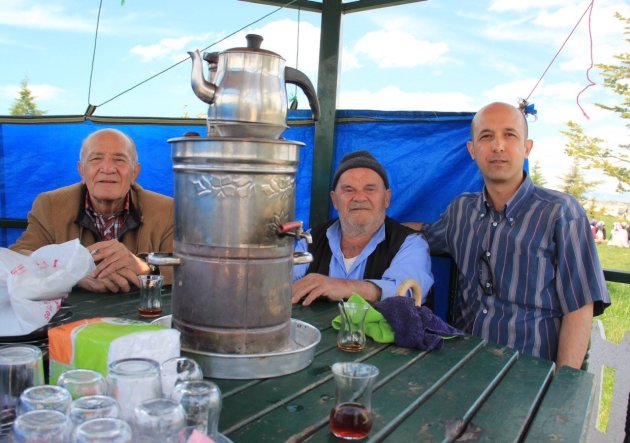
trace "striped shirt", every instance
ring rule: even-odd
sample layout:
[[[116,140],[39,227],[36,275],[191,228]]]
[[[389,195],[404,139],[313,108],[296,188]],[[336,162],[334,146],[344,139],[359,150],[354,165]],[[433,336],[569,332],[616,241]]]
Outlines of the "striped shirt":
[[[556,358],[562,316],[594,301],[594,314],[598,315],[609,305],[610,301],[587,216],[575,198],[566,194],[536,186],[527,177],[501,213],[494,210],[483,193],[466,193],[456,198],[438,220],[424,231],[432,253],[445,253],[451,255],[459,268],[458,283],[458,298],[454,305],[455,326],[489,341],[511,347],[523,353],[552,360]]]

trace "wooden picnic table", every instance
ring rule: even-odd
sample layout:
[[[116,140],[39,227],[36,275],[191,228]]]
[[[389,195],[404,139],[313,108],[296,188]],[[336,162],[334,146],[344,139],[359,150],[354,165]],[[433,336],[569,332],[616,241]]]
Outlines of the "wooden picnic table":
[[[410,442],[452,441],[456,440],[498,442],[529,441],[533,442],[552,441],[577,442],[585,440],[593,392],[593,376],[586,372],[565,367],[554,373],[554,363],[547,360],[524,356],[509,348],[492,344],[473,336],[447,340],[440,351],[427,352],[376,343],[369,338],[365,351],[358,353],[346,353],[336,348],[336,332],[331,327],[331,320],[337,313],[336,303],[318,302],[310,307],[294,306],[292,316],[318,328],[322,335],[311,364],[300,372],[267,379],[245,380],[212,379],[223,392],[223,406],[219,426],[219,430],[235,442],[342,441],[331,434],[328,427],[329,414],[334,405],[335,389],[330,368],[333,363],[343,361],[358,361],[376,365],[380,371],[372,397],[374,419],[372,431],[365,441]],[[70,320],[103,316],[137,318],[138,293],[122,294],[100,294],[73,292],[68,300],[73,316]],[[170,288],[165,288],[164,313],[170,315]]]

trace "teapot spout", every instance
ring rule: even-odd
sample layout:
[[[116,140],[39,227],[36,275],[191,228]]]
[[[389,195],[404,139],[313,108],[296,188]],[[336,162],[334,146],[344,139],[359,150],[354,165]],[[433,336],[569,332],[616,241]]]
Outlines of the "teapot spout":
[[[308,99],[313,116],[313,120],[318,121],[320,116],[320,108],[318,99],[314,88],[309,78],[302,72],[296,69],[289,67],[285,67],[285,82],[288,83],[294,84],[300,87]]]
[[[188,52],[192,60],[191,87],[197,97],[209,105],[214,103],[217,86],[207,81],[204,77],[202,59],[198,50],[193,51],[195,52]]]

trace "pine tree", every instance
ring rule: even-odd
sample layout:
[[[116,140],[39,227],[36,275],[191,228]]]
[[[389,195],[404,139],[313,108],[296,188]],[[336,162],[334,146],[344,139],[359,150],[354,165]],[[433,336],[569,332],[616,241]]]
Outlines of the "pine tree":
[[[616,147],[605,147],[605,140],[586,135],[579,124],[572,122],[567,122],[568,130],[561,132],[570,139],[564,151],[571,157],[581,160],[587,169],[601,169],[604,174],[618,180],[617,192],[625,192],[630,190],[630,144],[622,144]],[[609,106],[597,103],[598,107],[614,112],[627,121],[630,120],[630,85],[627,81],[630,77],[630,53],[626,52],[615,56],[619,63],[615,65],[596,64],[601,71],[604,79],[604,87],[610,90],[620,97],[620,103],[614,106]],[[625,23],[626,42],[630,44],[630,19],[616,12],[616,17]],[[630,122],[627,122],[625,127],[630,129]]]
[[[542,174],[542,173],[539,161],[535,161],[533,166],[530,172],[530,177],[533,183],[541,187],[546,185],[547,181]]]
[[[15,116],[37,116],[46,114],[46,112],[39,109],[29,88],[28,87],[28,81],[25,77],[21,84],[21,88],[19,92],[19,96],[14,102],[10,109],[10,115]]]
[[[575,158],[569,170],[569,172],[561,177],[563,184],[561,188],[562,191],[575,197],[580,202],[584,203],[586,194],[601,182],[595,181],[586,181],[584,176],[581,171],[579,161]]]

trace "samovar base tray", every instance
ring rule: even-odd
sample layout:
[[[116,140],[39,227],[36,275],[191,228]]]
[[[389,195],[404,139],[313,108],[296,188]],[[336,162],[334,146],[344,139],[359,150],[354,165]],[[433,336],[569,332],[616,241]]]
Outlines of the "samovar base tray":
[[[201,366],[204,376],[208,378],[231,379],[255,379],[275,377],[296,372],[308,366],[313,361],[316,345],[321,341],[321,332],[315,327],[298,319],[291,319],[291,327],[289,340],[290,344],[283,349],[277,351],[255,354],[225,354],[206,352],[181,348],[182,355],[192,358]],[[171,327],[172,315],[167,315],[152,321],[153,324],[157,324],[167,327]]]

